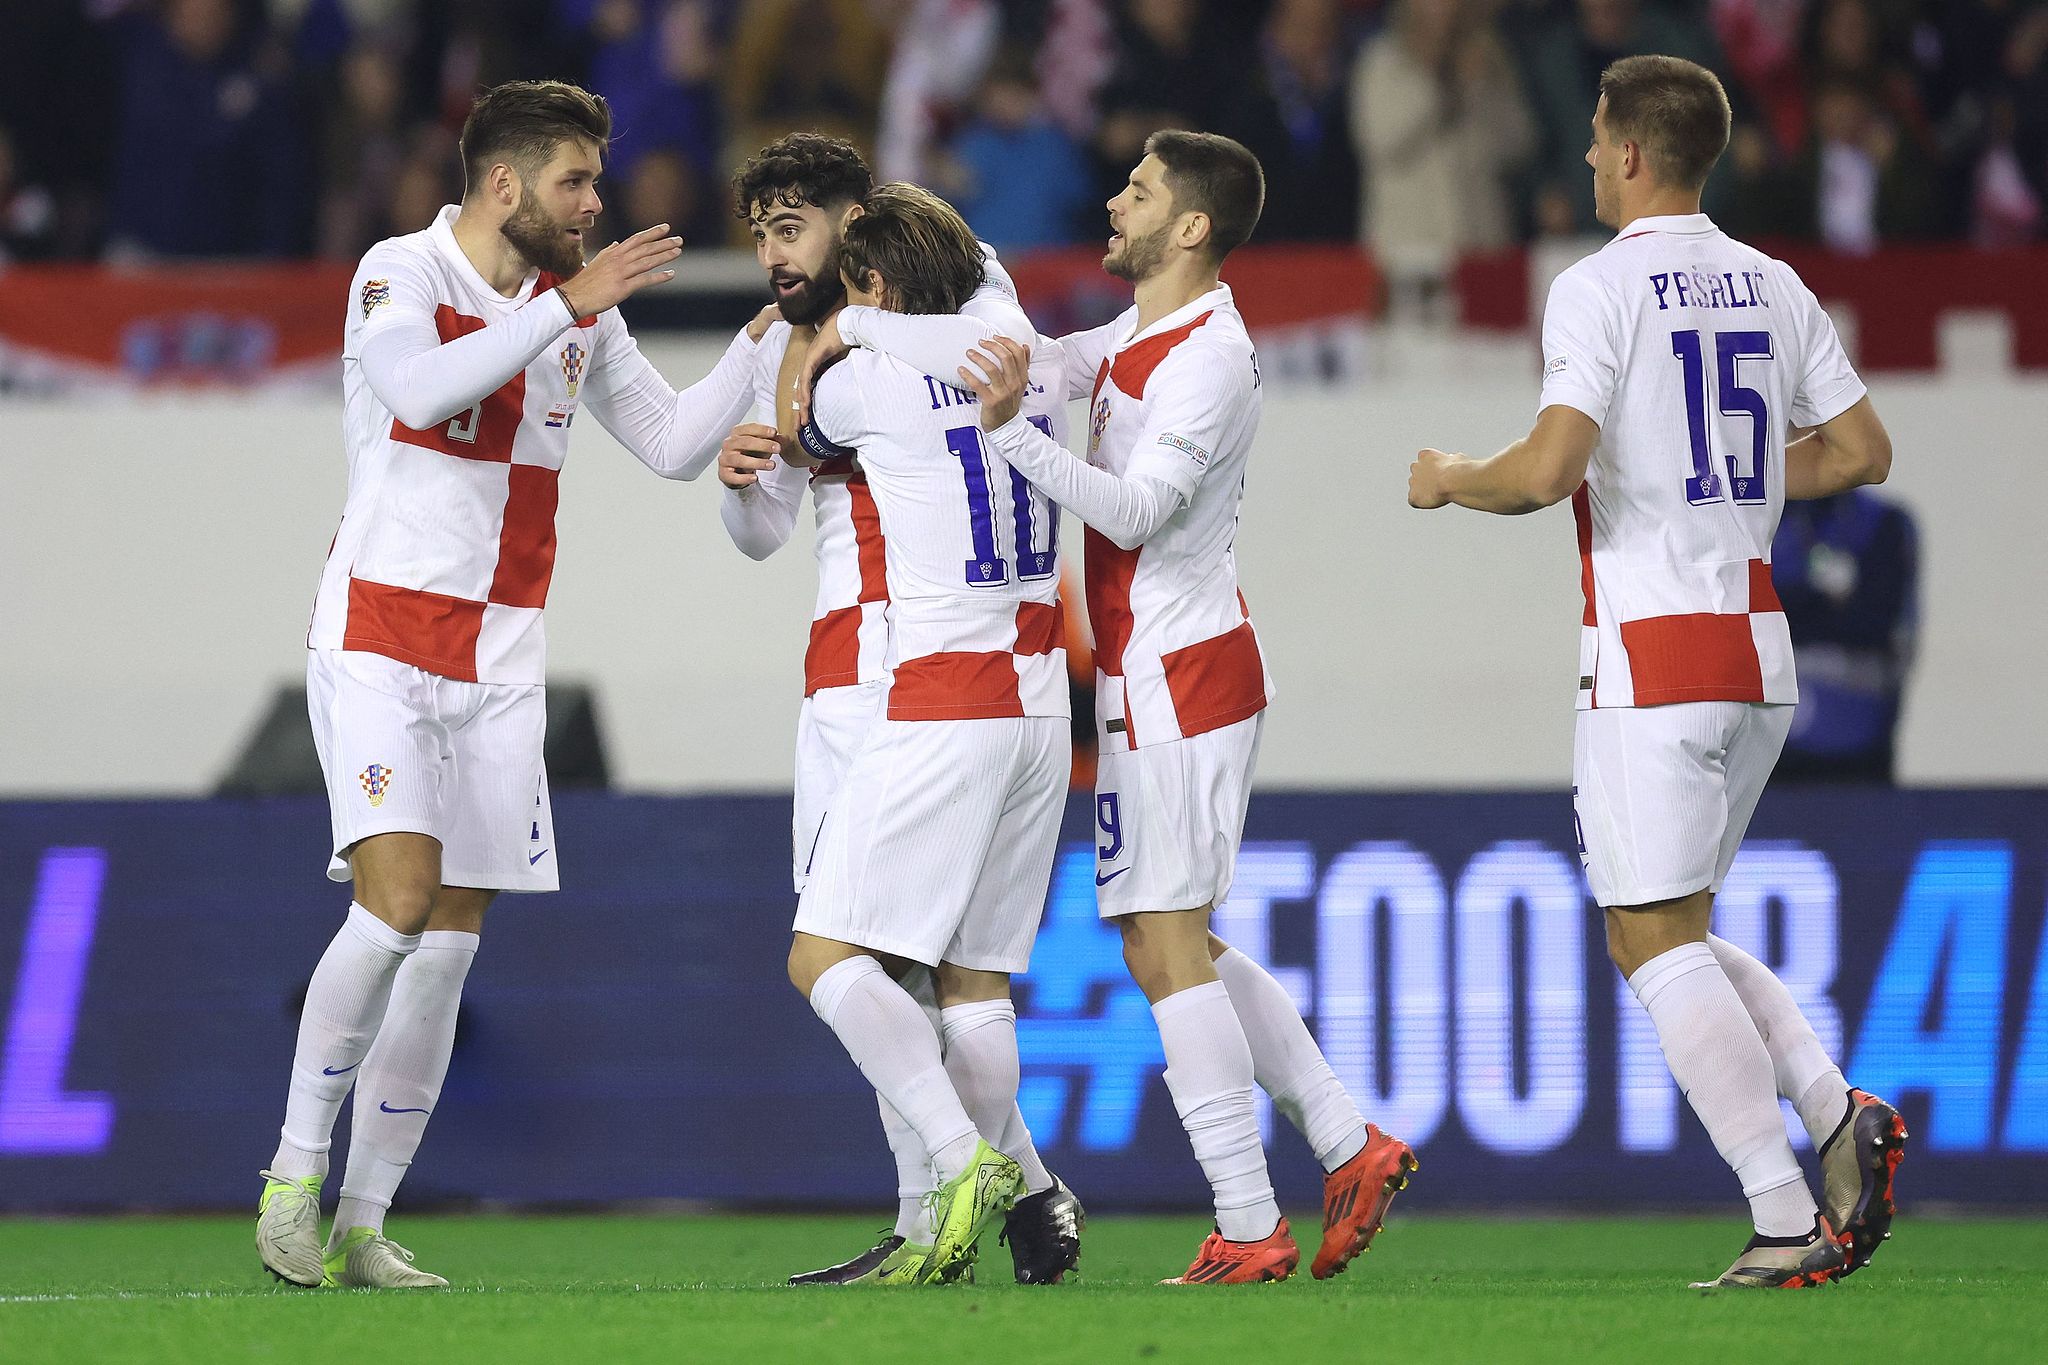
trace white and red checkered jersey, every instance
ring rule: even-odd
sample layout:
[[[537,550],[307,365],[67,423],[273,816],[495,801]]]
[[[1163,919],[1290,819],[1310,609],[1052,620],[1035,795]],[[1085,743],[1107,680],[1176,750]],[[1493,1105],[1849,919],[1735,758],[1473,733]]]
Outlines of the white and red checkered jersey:
[[[810,454],[823,460],[857,457],[880,522],[888,594],[889,718],[910,721],[1070,715],[1060,597],[1057,509],[987,446],[973,395],[879,352],[856,348],[817,380],[810,420],[800,434]],[[1061,428],[1057,385],[1037,384],[1030,410],[1051,434]]]
[[[779,461],[746,490],[728,490],[721,517],[746,554],[759,558],[779,548],[791,530],[806,485],[812,494],[817,588],[804,666],[804,696],[826,688],[871,682],[887,677],[887,611],[889,602],[883,534],[869,480],[850,458],[836,457],[811,470]],[[991,248],[982,243],[987,278],[963,307],[964,317],[989,319],[1006,332],[1029,334],[1029,324],[1016,305],[1015,287]],[[751,421],[777,426],[776,386],[793,329],[779,320],[765,333],[757,353]],[[841,315],[873,310],[847,309]]]
[[[1600,425],[1599,441],[1575,501],[1584,600],[1578,704],[1581,709],[1717,700],[1794,704],[1797,693],[1789,627],[1771,581],[1770,552],[1784,502],[1786,428],[1820,426],[1853,406],[1865,393],[1824,310],[1790,267],[1726,236],[1704,214],[1641,219],[1556,279],[1544,314],[1542,406],[1569,405]]]
[[[1266,707],[1275,691],[1238,579],[1233,544],[1250,451],[1260,415],[1261,385],[1254,348],[1227,285],[1220,286],[1138,332],[1135,307],[1105,327],[1060,339],[1068,392],[1090,396],[1087,462],[1127,480],[1153,479],[1172,486],[1185,502],[1158,530],[1134,549],[1123,549],[1091,527],[1086,536],[1086,591],[1096,657],[1098,729],[1107,753],[1202,734],[1253,716]]]
[[[886,677],[888,595],[880,523],[865,476],[845,457],[811,469],[779,460],[745,490],[727,490],[720,515],[742,550],[758,559],[780,548],[792,530],[807,486],[812,496],[817,587],[804,665],[804,696],[823,689],[876,681]],[[751,421],[776,426],[777,379],[793,332],[787,322],[776,321],[762,339],[754,375]]]
[[[463,253],[451,228],[460,209],[450,206],[424,231],[380,242],[365,255],[352,284],[344,343],[344,423],[349,483],[343,518],[324,569],[308,636],[309,647],[374,652],[449,678],[489,683],[540,684],[546,667],[542,614],[555,564],[558,482],[571,426],[583,403],[641,460],[668,477],[688,477],[744,409],[751,342],[738,337],[714,375],[678,396],[644,360],[615,309],[595,318],[572,319],[549,274],[534,272],[510,299],[490,287]],[[410,341],[416,331],[431,375],[416,386],[433,397],[379,391],[366,371],[365,348]],[[509,359],[532,358],[502,383],[506,361],[473,365],[474,354],[449,344],[495,328],[493,335],[524,339]],[[453,391],[475,400],[442,415]],[[394,405],[423,426],[411,427],[393,412]]]

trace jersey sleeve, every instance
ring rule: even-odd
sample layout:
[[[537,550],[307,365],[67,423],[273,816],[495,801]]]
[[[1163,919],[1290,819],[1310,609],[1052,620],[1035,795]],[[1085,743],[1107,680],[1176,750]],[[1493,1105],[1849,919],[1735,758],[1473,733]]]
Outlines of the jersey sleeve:
[[[1581,412],[1598,424],[1604,424],[1617,387],[1620,364],[1615,338],[1615,307],[1595,275],[1580,268],[1562,273],[1551,286],[1545,309],[1542,333],[1544,368],[1539,409],[1562,404]]]
[[[679,392],[672,388],[643,353],[615,309],[597,319],[598,351],[587,398],[599,422],[646,466],[666,478],[694,479],[712,462],[727,432],[742,420],[752,403],[757,345],[741,330],[709,375]]]
[[[786,543],[793,534],[809,472],[778,458],[770,469],[760,471],[754,484],[738,489],[726,488],[721,505],[721,521],[737,548],[754,560],[764,560]]]
[[[998,334],[1029,348],[1035,344],[1037,332],[1015,300],[985,286],[971,297],[959,315],[911,315],[864,306],[848,306],[837,319],[843,341],[891,356],[920,373],[957,385],[957,370],[969,363],[968,352]]]
[[[1796,427],[1808,428],[1820,426],[1845,412],[1864,397],[1867,390],[1849,362],[1833,322],[1810,289],[1787,267],[1780,266],[1782,283],[1778,293],[1794,311],[1802,347],[1788,420]]]
[[[1176,489],[1184,499],[1191,499],[1213,458],[1255,397],[1256,373],[1250,357],[1212,346],[1183,345],[1170,354],[1146,383],[1145,422],[1124,472],[1129,479],[1154,479]]]
[[[868,367],[856,356],[849,356],[827,367],[815,381],[809,415],[797,432],[798,442],[813,459],[822,462],[854,453],[872,437],[862,391]]]
[[[549,288],[492,324],[445,343],[435,322],[436,303],[430,273],[395,247],[373,248],[358,271],[357,303],[366,313],[353,347],[363,378],[378,401],[403,425],[419,431],[453,418],[508,383],[576,322],[559,292]]]
[[[356,311],[355,326],[349,329],[352,346],[346,358],[360,359],[362,342],[388,328],[422,324],[432,328],[439,301],[435,276],[417,255],[391,242],[380,243],[363,256],[351,286],[351,307]]]
[[[1129,312],[1112,322],[1096,328],[1068,334],[1058,339],[1066,390],[1063,398],[1069,401],[1090,396],[1103,364],[1113,353],[1120,338],[1130,333],[1134,320]]]

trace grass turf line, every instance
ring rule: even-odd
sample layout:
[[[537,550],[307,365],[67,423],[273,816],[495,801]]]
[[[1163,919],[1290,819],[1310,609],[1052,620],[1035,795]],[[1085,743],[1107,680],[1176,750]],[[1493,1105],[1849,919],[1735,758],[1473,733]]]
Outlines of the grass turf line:
[[[900,1361],[1309,1360],[1738,1362],[1823,1354],[1832,1359],[2039,1361],[2048,1331],[2048,1224],[2023,1220],[1915,1221],[1908,1216],[1872,1266],[1842,1285],[1790,1294],[1692,1293],[1684,1285],[1720,1270],[1739,1249],[1746,1230],[1731,1219],[1492,1221],[1450,1217],[1396,1220],[1369,1255],[1328,1284],[1301,1273],[1285,1284],[1218,1290],[1157,1288],[1153,1282],[1182,1268],[1206,1229],[1199,1218],[1103,1217],[1089,1224],[1079,1283],[1031,1290],[1010,1283],[1007,1250],[986,1243],[980,1284],[932,1290],[789,1290],[787,1273],[852,1254],[874,1239],[875,1219],[692,1215],[687,1217],[399,1218],[390,1230],[457,1290],[409,1294],[294,1290],[274,1285],[255,1263],[249,1218],[0,1221],[0,1361],[152,1362],[421,1360],[449,1365],[704,1360]]]

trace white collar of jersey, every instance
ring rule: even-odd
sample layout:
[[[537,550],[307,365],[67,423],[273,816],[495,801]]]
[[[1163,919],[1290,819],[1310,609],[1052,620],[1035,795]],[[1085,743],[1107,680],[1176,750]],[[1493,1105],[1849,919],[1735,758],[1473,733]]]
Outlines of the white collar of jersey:
[[[1620,241],[1652,232],[1680,235],[1700,235],[1717,231],[1716,226],[1705,213],[1682,215],[1666,215],[1642,217],[1631,222],[1614,240]]]
[[[1217,287],[1162,318],[1140,332],[1135,333],[1119,345],[1121,349],[1153,335],[1179,327],[1208,311],[1232,304],[1232,292],[1227,284],[1219,283]]]
[[[459,271],[472,283],[481,295],[509,309],[523,303],[532,293],[539,271],[529,271],[516,294],[509,298],[501,294],[484,279],[463,251],[453,234],[453,225],[460,212],[460,205],[446,205],[438,214],[429,229],[429,234],[436,245]]]

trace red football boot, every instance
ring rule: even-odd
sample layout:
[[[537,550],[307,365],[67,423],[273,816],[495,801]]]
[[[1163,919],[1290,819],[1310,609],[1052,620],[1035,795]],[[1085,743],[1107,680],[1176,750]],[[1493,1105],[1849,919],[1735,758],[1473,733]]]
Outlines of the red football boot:
[[[1284,1280],[1299,1266],[1300,1254],[1284,1216],[1270,1235],[1258,1242],[1235,1242],[1224,1239],[1219,1231],[1213,1232],[1204,1241],[1196,1257],[1184,1274],[1161,1282],[1167,1285],[1209,1285],[1255,1283]]]
[[[1408,1185],[1409,1174],[1420,1166],[1409,1145],[1368,1123],[1366,1144],[1360,1152],[1325,1178],[1323,1242],[1312,1264],[1312,1275],[1320,1281],[1343,1271],[1354,1258],[1366,1251],[1382,1226],[1393,1196]]]

